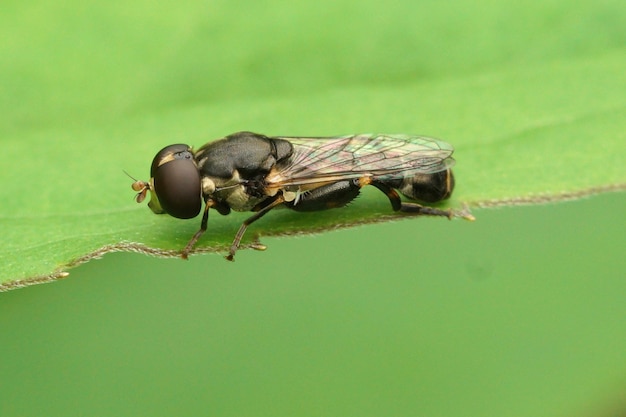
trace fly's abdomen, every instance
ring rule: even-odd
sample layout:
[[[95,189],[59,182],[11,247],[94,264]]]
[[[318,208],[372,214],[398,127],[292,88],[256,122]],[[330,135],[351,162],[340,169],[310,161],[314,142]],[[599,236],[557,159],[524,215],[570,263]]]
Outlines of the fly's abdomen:
[[[450,168],[436,173],[428,174],[415,174],[400,180],[394,180],[387,183],[402,193],[406,197],[411,199],[429,203],[435,203],[449,198],[454,188],[455,183],[453,174]]]

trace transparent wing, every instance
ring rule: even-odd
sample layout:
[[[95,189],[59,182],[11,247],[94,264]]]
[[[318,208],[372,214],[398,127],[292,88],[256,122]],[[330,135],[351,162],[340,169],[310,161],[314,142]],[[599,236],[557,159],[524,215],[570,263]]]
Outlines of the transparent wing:
[[[287,162],[277,165],[266,178],[267,183],[277,187],[281,186],[300,185],[357,178],[366,176],[381,180],[401,179],[416,173],[435,173],[453,167],[455,160],[451,157],[453,150],[451,145],[435,139],[421,136],[382,134],[360,134],[347,136],[324,138],[309,138],[279,137],[293,143],[294,152]]]

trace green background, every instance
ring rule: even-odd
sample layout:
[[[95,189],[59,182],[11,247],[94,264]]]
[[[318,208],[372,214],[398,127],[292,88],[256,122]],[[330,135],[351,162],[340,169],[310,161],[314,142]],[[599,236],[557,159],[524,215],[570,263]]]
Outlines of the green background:
[[[247,2],[5,1],[0,12],[0,130],[4,167],[0,172],[1,282],[48,274],[105,245],[132,241],[167,250],[179,250],[199,225],[151,214],[145,205],[136,205],[122,168],[143,179],[156,150],[178,141],[197,145],[243,128],[275,135],[329,135],[372,131],[428,134],[454,143],[458,186],[449,205],[486,204],[626,187],[626,138],[626,12],[621,1],[567,1],[345,2]],[[111,254],[71,270],[66,280],[0,294],[0,416],[272,415],[475,416],[602,415],[626,409],[626,290],[624,249],[626,193],[612,193],[560,204],[473,210],[477,222],[412,219],[298,238],[264,238],[268,252],[241,251],[233,264],[216,255],[193,256],[189,262],[124,253]],[[368,190],[349,208],[320,214],[271,213],[254,227],[264,235],[332,227],[389,214],[388,202],[375,190]],[[215,250],[228,243],[244,215],[212,216],[204,247]]]

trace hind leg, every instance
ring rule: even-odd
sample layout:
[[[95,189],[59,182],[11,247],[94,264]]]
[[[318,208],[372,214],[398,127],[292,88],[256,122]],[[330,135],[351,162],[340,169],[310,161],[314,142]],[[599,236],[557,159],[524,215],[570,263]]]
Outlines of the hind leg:
[[[408,213],[412,213],[418,215],[423,215],[447,217],[449,219],[453,218],[453,213],[451,209],[446,210],[425,206],[415,203],[402,202],[396,190],[389,186],[379,181],[372,180],[366,178],[367,182],[380,190],[388,197],[394,211],[400,211]]]

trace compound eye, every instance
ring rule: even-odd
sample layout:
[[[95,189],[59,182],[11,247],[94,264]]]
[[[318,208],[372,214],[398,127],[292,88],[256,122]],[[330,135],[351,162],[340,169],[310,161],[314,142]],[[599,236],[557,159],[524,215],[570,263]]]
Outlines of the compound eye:
[[[192,152],[188,145],[176,144],[162,149],[154,158],[151,169],[154,186],[154,192],[162,209],[173,217],[184,219],[192,218],[198,215],[202,207],[200,174],[195,164]]]

